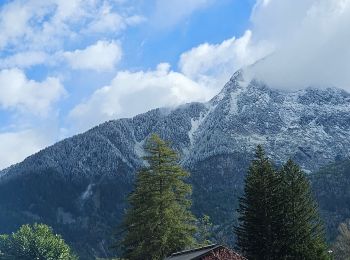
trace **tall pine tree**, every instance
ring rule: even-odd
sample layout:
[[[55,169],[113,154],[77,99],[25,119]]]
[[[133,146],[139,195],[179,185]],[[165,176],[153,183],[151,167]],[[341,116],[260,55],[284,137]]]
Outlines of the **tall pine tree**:
[[[279,240],[280,259],[303,259],[307,260],[320,259],[328,259],[327,247],[324,240],[323,226],[318,213],[318,208],[313,198],[311,191],[309,182],[302,170],[290,159],[282,168],[280,172],[281,197],[283,214],[281,219],[279,236]]]
[[[126,233],[122,243],[125,258],[132,260],[150,259],[155,260],[161,259],[173,252],[187,248],[195,243],[193,236],[196,231],[195,224],[195,217],[190,213],[191,202],[190,198],[191,190],[191,186],[183,181],[190,175],[178,165],[178,156],[166,143],[156,135],[152,135],[144,147],[147,154],[144,159],[148,162],[148,166],[142,169],[137,175],[135,189],[132,193],[129,198],[130,207],[127,212],[124,222]]]
[[[247,258],[252,260],[259,259],[276,259],[276,241],[277,241],[275,228],[277,229],[279,204],[278,201],[278,186],[279,179],[269,160],[265,155],[261,146],[257,146],[255,158],[250,167],[245,181],[244,196],[240,200],[238,212],[240,225],[234,229],[237,237],[237,247]]]
[[[256,154],[256,158],[252,163],[246,178],[244,196],[240,199],[239,210],[239,225],[235,230],[237,237],[237,247],[249,260],[273,260],[278,259],[285,260],[289,259],[298,260],[316,260],[329,259],[323,235],[323,228],[318,213],[317,207],[312,197],[309,183],[305,175],[301,170],[300,167],[290,160],[285,164],[279,172],[274,171],[269,160],[265,156],[262,148],[258,146]]]

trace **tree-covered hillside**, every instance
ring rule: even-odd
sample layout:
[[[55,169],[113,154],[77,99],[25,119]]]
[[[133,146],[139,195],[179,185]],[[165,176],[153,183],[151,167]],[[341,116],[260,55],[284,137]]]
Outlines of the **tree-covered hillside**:
[[[326,224],[328,237],[330,240],[334,240],[337,233],[337,229],[339,224],[349,218],[350,218],[350,159],[338,161],[322,168],[319,172],[310,176],[312,183],[312,187],[315,194],[321,210],[321,214]]]
[[[232,234],[232,222],[235,218],[235,211],[238,205],[237,198],[242,194],[245,175],[257,145],[261,144],[267,152],[268,157],[279,165],[291,158],[305,171],[310,174],[327,164],[350,156],[350,93],[335,88],[323,89],[310,88],[293,92],[286,92],[272,89],[259,81],[246,79],[243,71],[238,71],[230,80],[219,94],[207,103],[192,103],[171,109],[156,109],[132,118],[109,121],[86,132],[61,141],[29,157],[22,162],[0,172],[0,233],[6,233],[17,230],[22,224],[37,222],[49,224],[71,244],[76,251],[90,257],[94,256],[107,257],[108,248],[112,242],[112,230],[120,224],[121,217],[126,208],[126,196],[131,192],[135,174],[144,164],[141,158],[144,154],[142,147],[149,136],[154,133],[171,143],[171,147],[181,155],[181,166],[191,173],[189,180],[193,187],[193,211],[197,216],[210,215],[218,239],[226,242],[228,234]],[[337,228],[338,223],[348,214],[346,200],[347,174],[338,175],[326,174],[320,178],[315,178],[314,189],[321,203],[322,212],[329,231]],[[329,203],[334,197],[340,199],[339,205],[335,202]]]

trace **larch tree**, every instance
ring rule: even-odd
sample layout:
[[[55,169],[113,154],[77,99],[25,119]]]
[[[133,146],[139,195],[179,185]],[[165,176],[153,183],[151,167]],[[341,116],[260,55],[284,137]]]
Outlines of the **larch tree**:
[[[152,259],[156,260],[161,259],[174,252],[190,247],[195,244],[194,235],[196,231],[195,222],[196,220],[190,211],[191,203],[190,197],[191,193],[191,186],[184,181],[190,175],[178,163],[178,156],[176,152],[170,148],[168,144],[156,135],[152,135],[147,142],[145,146],[145,151],[147,155],[144,157],[147,166],[140,170],[137,174],[135,188],[129,197],[129,202],[130,206],[126,213],[123,225],[125,229],[125,235],[121,243],[124,257],[131,260]]]

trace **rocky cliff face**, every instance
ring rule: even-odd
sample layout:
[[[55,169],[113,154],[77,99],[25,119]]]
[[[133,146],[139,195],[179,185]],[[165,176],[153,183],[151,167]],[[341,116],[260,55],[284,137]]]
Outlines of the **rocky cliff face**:
[[[125,207],[125,198],[131,190],[135,172],[142,164],[142,145],[151,133],[157,133],[163,138],[170,141],[172,145],[182,156],[181,162],[192,174],[190,181],[193,185],[194,210],[196,214],[210,214],[216,224],[222,226],[231,223],[237,203],[237,196],[242,192],[244,176],[256,145],[262,144],[271,158],[279,165],[291,157],[301,165],[306,172],[314,172],[327,163],[350,156],[350,94],[335,88],[323,89],[310,88],[293,92],[285,92],[271,89],[263,83],[256,80],[247,79],[244,72],[237,71],[220,93],[207,103],[190,103],[174,109],[158,109],[127,119],[122,119],[104,123],[84,133],[62,141],[29,157],[22,162],[0,172],[0,232],[11,232],[22,223],[33,222],[44,222],[54,227],[55,231],[60,232],[87,259],[93,255],[106,256],[111,241],[112,231],[119,223]]]

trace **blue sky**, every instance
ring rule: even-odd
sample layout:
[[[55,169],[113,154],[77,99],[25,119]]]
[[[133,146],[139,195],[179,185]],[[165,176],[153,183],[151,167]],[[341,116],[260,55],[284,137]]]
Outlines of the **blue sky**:
[[[0,2],[0,116],[0,169],[22,160],[27,156],[57,141],[81,132],[107,120],[133,116],[157,107],[177,105],[193,101],[206,101],[219,92],[223,85],[235,71],[274,53],[256,73],[277,86],[289,90],[293,86],[316,84],[318,78],[324,83],[343,86],[350,82],[350,78],[344,76],[349,64],[348,35],[350,1],[346,0],[173,0],[14,0]],[[332,66],[325,71],[322,65],[325,61]],[[305,58],[293,59],[298,55]],[[342,58],[332,60],[333,56]]]

